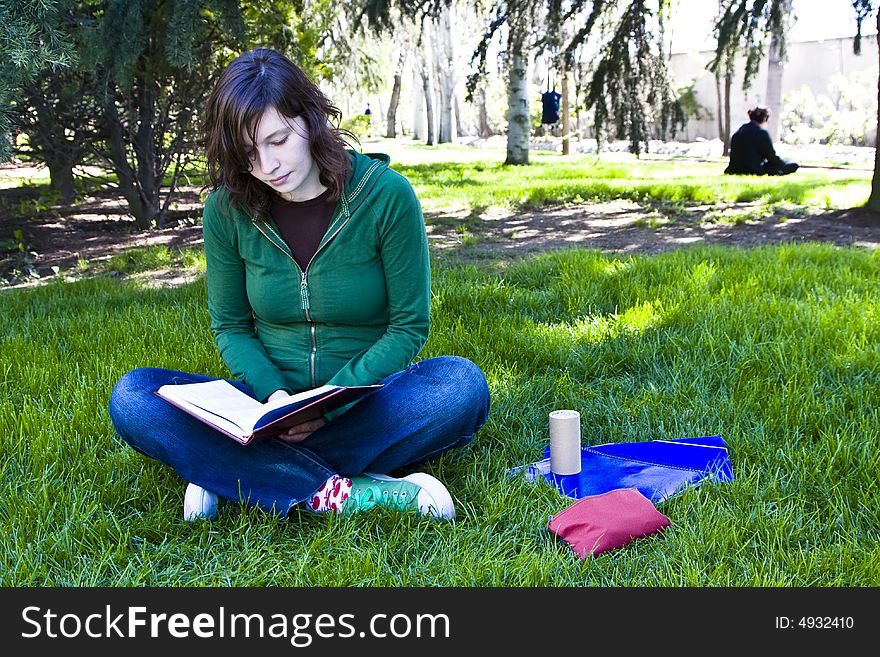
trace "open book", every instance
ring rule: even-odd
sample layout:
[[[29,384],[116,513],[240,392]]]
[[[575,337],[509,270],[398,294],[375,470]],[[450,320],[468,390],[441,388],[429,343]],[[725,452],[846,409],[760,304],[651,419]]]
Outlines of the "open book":
[[[243,445],[280,434],[288,427],[317,418],[326,413],[358,400],[383,386],[381,384],[362,386],[339,386],[327,385],[306,391],[284,398],[262,403],[242,392],[225,380],[215,380],[199,383],[162,385],[156,394],[180,409]]]

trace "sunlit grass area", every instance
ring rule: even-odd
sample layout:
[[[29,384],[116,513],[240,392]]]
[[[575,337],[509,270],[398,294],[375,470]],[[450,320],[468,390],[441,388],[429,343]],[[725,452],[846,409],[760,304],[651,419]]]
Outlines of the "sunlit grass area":
[[[186,249],[172,249],[165,246],[127,249],[111,257],[105,262],[96,267],[98,273],[127,274],[135,274],[153,271],[164,271],[169,270],[184,271],[192,273],[205,273],[205,260],[203,250],[194,248]]]
[[[181,515],[184,483],[174,472],[132,451],[114,433],[105,407],[114,381],[130,368],[153,365],[227,376],[208,330],[204,278],[173,288],[151,289],[133,279],[107,276],[0,293],[0,388],[4,402],[0,409],[0,585],[546,586],[880,586],[880,328],[880,252],[809,244],[752,249],[694,248],[657,255],[624,257],[574,249],[478,267],[434,263],[432,335],[422,357],[451,353],[469,357],[485,370],[494,400],[490,420],[471,444],[425,467],[448,484],[459,514],[450,524],[383,510],[346,518],[298,512],[285,520],[230,502],[214,522],[185,523]],[[547,439],[547,414],[558,407],[580,410],[584,444],[723,434],[728,445],[736,480],[689,490],[659,506],[672,523],[666,531],[594,560],[580,561],[546,529],[548,517],[571,503],[549,488],[508,478],[507,469],[541,458]],[[153,249],[114,263],[126,275],[165,264],[175,255]]]
[[[672,161],[605,160],[603,156],[560,156],[547,155],[524,167],[505,166],[499,162],[467,162],[416,164],[400,164],[395,167],[412,181],[426,210],[478,210],[494,206],[510,208],[565,203],[578,203],[625,199],[641,202],[675,202],[699,204],[732,203],[754,203],[765,204],[788,202],[800,206],[825,209],[844,208],[864,204],[870,192],[870,175],[864,172],[844,171],[805,172],[785,177],[723,176],[723,165],[676,160]]]

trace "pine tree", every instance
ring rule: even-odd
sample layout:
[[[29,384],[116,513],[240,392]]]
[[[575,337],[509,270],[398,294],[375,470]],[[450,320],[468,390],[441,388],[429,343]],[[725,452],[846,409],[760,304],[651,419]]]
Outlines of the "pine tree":
[[[231,0],[111,0],[106,3],[97,26],[85,44],[97,78],[97,97],[108,138],[102,153],[117,175],[120,192],[126,200],[138,228],[163,227],[182,175],[196,150],[198,109],[202,106],[217,73],[229,60],[231,52],[244,44],[245,25],[237,3]]]
[[[11,134],[14,99],[24,86],[34,81],[44,69],[50,69],[58,71],[69,67],[73,61],[72,47],[66,39],[59,18],[59,12],[64,3],[58,0],[0,0],[0,160],[4,160],[10,155],[12,138]]]
[[[15,78],[20,90],[12,107],[18,125],[27,132],[27,155],[48,165],[54,186],[64,198],[73,195],[73,168],[86,160],[115,172],[120,193],[125,199],[138,227],[162,226],[168,219],[169,210],[187,166],[197,154],[199,112],[220,70],[249,43],[272,47],[290,56],[315,78],[333,76],[333,68],[318,56],[336,13],[331,0],[312,0],[306,8],[297,0],[270,0],[242,5],[235,0],[77,0],[19,3],[14,13],[0,0],[4,29],[10,44],[3,54],[34,69],[27,83],[21,73]],[[43,53],[46,66],[36,67],[26,53]],[[9,82],[11,66],[4,66],[0,83]],[[14,41],[8,34],[37,35]],[[46,45],[59,42],[65,48],[52,50]],[[48,56],[58,51],[67,58]],[[28,29],[15,27],[32,23]]]
[[[598,139],[609,126],[613,126],[618,137],[630,139],[630,151],[638,155],[641,151],[641,145],[649,143],[651,124],[657,134],[665,134],[668,128],[674,133],[676,128],[685,122],[680,106],[674,98],[663,51],[662,23],[658,20],[665,8],[665,2],[661,0],[653,10],[645,0],[635,0],[626,7],[617,22],[613,32],[604,45],[587,89],[586,103],[594,108],[594,121]]]
[[[83,64],[81,37],[95,25],[94,13],[101,8],[97,0],[69,0],[57,9],[57,26],[73,53],[70,64],[65,67],[51,67],[43,69],[35,79],[22,86],[12,105],[15,127],[28,136],[15,148],[14,153],[25,156],[31,161],[44,163],[49,170],[51,185],[62,201],[71,201],[75,194],[74,168],[87,162],[94,163],[93,151],[107,137],[100,122],[100,110],[96,101],[96,81],[92,70]]]

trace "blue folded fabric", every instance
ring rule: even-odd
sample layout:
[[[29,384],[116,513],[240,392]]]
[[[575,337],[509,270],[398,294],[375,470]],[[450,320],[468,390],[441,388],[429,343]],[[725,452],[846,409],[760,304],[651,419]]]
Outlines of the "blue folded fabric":
[[[522,472],[528,480],[535,481],[542,477],[565,496],[577,499],[623,488],[636,488],[655,505],[682,491],[683,487],[697,485],[710,478],[723,482],[733,480],[734,476],[726,445],[721,435],[692,438],[626,443],[606,444],[581,448],[582,471],[574,475],[556,475],[550,469],[549,446],[545,451],[545,459],[509,470],[514,475]]]

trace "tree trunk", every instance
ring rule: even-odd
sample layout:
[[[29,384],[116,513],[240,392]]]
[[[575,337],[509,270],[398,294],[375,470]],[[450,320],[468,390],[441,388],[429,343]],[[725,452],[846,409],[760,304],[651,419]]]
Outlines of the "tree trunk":
[[[433,41],[435,77],[439,94],[439,126],[438,143],[448,143],[453,141],[455,136],[453,118],[455,103],[455,90],[456,74],[455,55],[453,39],[453,30],[454,20],[451,3],[447,3],[443,7],[439,17],[433,24],[435,37]]]
[[[716,94],[717,102],[718,114],[717,118],[718,124],[719,137],[723,145],[723,156],[729,156],[730,138],[730,95],[732,84],[733,72],[729,70],[723,74],[723,87],[722,84],[722,75],[720,71],[715,73]]]
[[[421,77],[423,94],[425,105],[426,127],[426,138],[425,140],[427,145],[434,145],[434,112],[431,68],[428,63],[428,55],[427,51],[429,46],[427,38],[427,33],[423,31],[423,41],[419,50],[419,72]]]
[[[782,81],[784,70],[784,62],[779,52],[775,35],[771,40],[768,61],[768,73],[766,95],[769,114],[769,121],[766,129],[774,142],[778,141],[781,127],[782,99]]]
[[[716,97],[717,113],[718,135],[720,140],[724,143],[723,101],[721,82],[721,75],[719,71],[715,71],[715,81]],[[724,154],[727,155],[727,148],[725,144],[724,149]]]
[[[37,113],[40,122],[38,134],[31,136],[35,144],[40,148],[43,160],[49,170],[50,176],[50,186],[59,195],[61,202],[71,202],[75,196],[75,181],[73,168],[78,162],[81,155],[78,144],[73,141],[68,141],[63,126],[57,124],[54,118],[54,113],[38,106]]]
[[[477,101],[478,115],[478,136],[482,138],[489,138],[493,133],[488,118],[488,113],[486,105],[486,99],[485,90],[482,86],[477,92],[476,103]]]
[[[768,72],[766,92],[767,106],[770,113],[770,117],[767,129],[773,141],[778,141],[781,129],[781,116],[783,107],[782,96],[782,85],[785,63],[781,50],[781,35],[774,33],[771,37],[768,55]],[[784,0],[783,9],[786,15],[790,15],[792,0]]]
[[[386,138],[396,138],[396,115],[399,104],[402,81],[403,70],[406,59],[406,48],[402,47],[400,53],[394,75],[394,80],[390,103],[386,117],[387,128],[386,129]]]
[[[51,188],[59,195],[61,202],[71,202],[75,196],[75,181],[73,168],[82,158],[84,149],[77,130],[73,130],[73,139],[68,138],[66,122],[70,118],[56,106],[56,92],[50,83],[46,85],[46,93],[41,87],[34,84],[28,86],[23,90],[27,97],[27,103],[32,106],[36,122],[27,132],[30,146],[34,150],[33,157],[44,162],[49,170]]]
[[[432,37],[432,68],[433,78],[436,84],[437,98],[438,129],[437,144],[451,141],[450,137],[451,127],[451,112],[449,100],[447,96],[447,86],[444,79],[448,73],[444,70],[445,56],[442,51],[444,45],[439,20],[431,20]]]
[[[118,179],[119,189],[128,204],[131,213],[135,220],[135,227],[143,229],[150,228],[154,215],[140,191],[139,182],[135,173],[128,161],[122,124],[112,97],[105,108],[105,117],[110,138],[109,155]]]
[[[71,202],[75,197],[75,180],[73,172],[73,168],[76,162],[68,160],[64,161],[54,158],[47,158],[46,163],[50,173],[50,184],[52,189],[57,193],[62,202]]]
[[[874,171],[872,179],[871,192],[867,203],[867,207],[876,212],[880,212],[880,79],[878,79],[878,131],[875,144],[875,158]],[[880,9],[878,9],[877,17],[878,33],[877,37],[878,41],[878,53],[880,53]]]
[[[569,97],[568,73],[563,63],[561,71],[561,105],[562,141],[562,154],[567,156],[570,152],[569,105]]]
[[[133,144],[140,188],[152,213],[151,222],[155,220],[158,227],[162,227],[159,215],[159,206],[161,177],[159,172],[158,161],[154,138],[155,130],[154,120],[156,104],[156,94],[145,84],[139,99],[138,114],[139,118],[137,131],[135,132]]]
[[[731,112],[730,101],[733,76],[732,71],[728,71],[725,76],[724,85],[724,144],[725,146],[724,155],[729,155],[731,131]]]
[[[419,50],[420,46],[417,46],[414,52],[416,61],[412,69],[412,116],[413,123],[412,138],[416,140],[421,140],[425,139],[427,128],[425,120],[425,110],[424,106],[425,102],[421,74],[421,58]]]
[[[523,51],[522,35],[511,25],[508,40],[509,69],[508,74],[508,108],[507,153],[505,164],[516,165],[529,164],[530,117],[527,74],[528,64],[526,56]]]
[[[729,156],[730,140],[730,95],[732,84],[732,72],[729,71],[724,74],[724,84],[722,88],[721,75],[720,71],[715,74],[717,105],[718,109],[718,122],[719,136],[723,145],[723,156]]]
[[[583,102],[583,85],[581,81],[586,76],[584,63],[579,60],[576,63],[574,78],[575,120],[576,131],[578,140],[583,140],[588,136],[586,127],[582,126],[582,115],[581,111]],[[581,49],[578,49],[578,57],[580,57]]]

